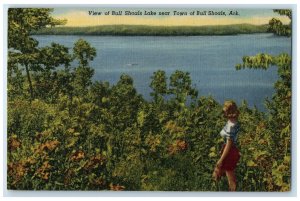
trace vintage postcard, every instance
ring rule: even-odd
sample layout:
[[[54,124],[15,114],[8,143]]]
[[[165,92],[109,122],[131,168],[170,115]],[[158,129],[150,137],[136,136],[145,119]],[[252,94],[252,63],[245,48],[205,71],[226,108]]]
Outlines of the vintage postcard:
[[[171,6],[117,7],[72,7],[32,8],[12,7],[7,10],[8,25],[7,70],[7,190],[143,191],[182,191],[205,192],[228,191],[251,192],[291,192],[291,107],[293,12],[292,8],[265,8],[179,7]]]

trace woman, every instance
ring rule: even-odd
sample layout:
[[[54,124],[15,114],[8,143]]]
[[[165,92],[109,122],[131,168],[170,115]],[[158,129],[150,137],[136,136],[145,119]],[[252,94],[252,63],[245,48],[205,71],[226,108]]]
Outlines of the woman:
[[[223,129],[221,130],[220,135],[224,138],[225,142],[221,150],[221,156],[217,163],[213,173],[213,177],[217,182],[222,175],[226,174],[228,181],[230,191],[236,191],[236,179],[234,171],[239,160],[240,156],[239,151],[237,147],[237,140],[239,128],[240,127],[238,121],[239,111],[234,101],[225,101],[223,108],[223,112],[224,116],[227,120],[227,122]]]

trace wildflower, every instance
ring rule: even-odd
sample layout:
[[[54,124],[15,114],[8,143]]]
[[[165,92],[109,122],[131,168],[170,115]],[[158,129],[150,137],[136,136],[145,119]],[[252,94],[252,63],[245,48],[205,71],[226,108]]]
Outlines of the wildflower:
[[[126,188],[124,186],[120,186],[119,184],[116,185],[110,184],[110,190],[117,191],[122,191]]]
[[[8,145],[10,150],[12,151],[15,150],[21,146],[21,142],[17,139],[17,136],[12,136],[9,140],[9,145]]]
[[[36,175],[41,178],[45,180],[48,180],[50,172],[49,174],[48,170],[50,170],[52,166],[49,163],[49,161],[45,161],[40,168],[36,171],[35,175]]]
[[[98,164],[99,165],[103,165],[106,161],[106,158],[104,156],[100,155],[97,155],[90,158],[90,159],[85,166],[85,169],[89,169],[96,168]]]
[[[54,141],[47,141],[45,144],[45,148],[46,148],[51,151],[55,149],[59,144],[60,142],[56,140],[52,140]]]
[[[188,143],[186,141],[182,140],[176,140],[176,146],[177,146],[179,150],[183,151],[187,149],[188,147]]]
[[[83,159],[85,157],[85,153],[83,151],[79,150],[80,151],[77,151],[73,154],[72,155],[70,159],[73,161],[77,161]]]
[[[13,179],[13,183],[16,183],[20,181],[26,173],[27,171],[27,167],[26,169],[24,163],[19,162],[17,163],[9,163],[8,166],[8,175],[12,177]]]

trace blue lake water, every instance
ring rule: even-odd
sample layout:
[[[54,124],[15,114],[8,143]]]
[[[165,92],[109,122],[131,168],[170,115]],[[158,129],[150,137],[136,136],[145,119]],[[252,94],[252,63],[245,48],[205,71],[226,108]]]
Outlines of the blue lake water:
[[[48,45],[52,42],[60,43],[70,48],[72,48],[75,41],[82,38],[90,43],[97,51],[97,57],[89,65],[95,69],[94,80],[99,80],[108,81],[112,84],[116,83],[123,72],[129,75],[134,79],[134,84],[138,92],[142,94],[146,99],[150,99],[150,78],[154,71],[163,70],[170,76],[176,70],[182,70],[190,73],[193,84],[198,90],[200,95],[212,95],[215,99],[221,103],[227,99],[233,99],[239,103],[243,100],[246,100],[250,106],[256,105],[259,109],[264,110],[264,101],[266,97],[271,97],[274,91],[273,85],[277,78],[277,68],[273,67],[267,70],[254,70],[250,69],[235,71],[235,65],[242,62],[242,57],[246,55],[255,55],[258,53],[267,53],[276,55],[284,52],[291,53],[291,39],[284,37],[277,37],[270,34],[250,34],[248,35],[224,36],[177,36],[173,37],[139,36],[130,37],[112,36],[33,36],[40,42],[40,46]]]

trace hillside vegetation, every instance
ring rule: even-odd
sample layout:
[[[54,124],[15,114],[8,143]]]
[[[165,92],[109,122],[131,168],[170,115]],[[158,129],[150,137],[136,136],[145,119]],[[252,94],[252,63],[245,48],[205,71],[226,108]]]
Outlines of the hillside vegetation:
[[[210,97],[201,96],[195,88],[189,72],[175,71],[168,78],[163,70],[154,71],[151,78],[151,100],[147,100],[135,90],[133,78],[123,73],[115,85],[100,80],[93,81],[94,70],[89,64],[98,54],[93,46],[81,38],[74,43],[72,50],[62,45],[56,43],[40,48],[37,41],[31,37],[30,33],[49,25],[60,25],[65,22],[51,18],[51,9],[21,8],[11,8],[9,11],[7,81],[7,188],[19,190],[95,190],[194,191],[228,191],[227,179],[223,179],[218,183],[213,182],[212,175],[215,164],[219,158],[220,147],[224,143],[219,134],[226,121],[222,114],[222,104]],[[258,53],[253,56],[245,56],[237,61],[236,69],[252,68],[259,70],[277,67],[278,79],[274,84],[274,94],[266,102],[266,113],[249,107],[245,101],[239,106],[241,128],[238,142],[241,153],[241,159],[236,170],[238,191],[291,191],[291,107],[292,57],[285,53],[274,55]],[[292,33],[286,26],[277,32],[284,36],[288,36]],[[280,28],[277,21],[273,19],[272,30]],[[278,12],[285,14],[289,12]]]
[[[32,34],[41,35],[99,35],[138,36],[185,36],[208,35],[233,35],[240,34],[263,33],[267,33],[267,25],[259,25],[261,26],[246,24],[236,24],[234,25],[206,26],[155,26],[133,25],[105,25],[101,26],[79,27],[65,27],[63,26],[59,27],[45,28],[32,32]]]

